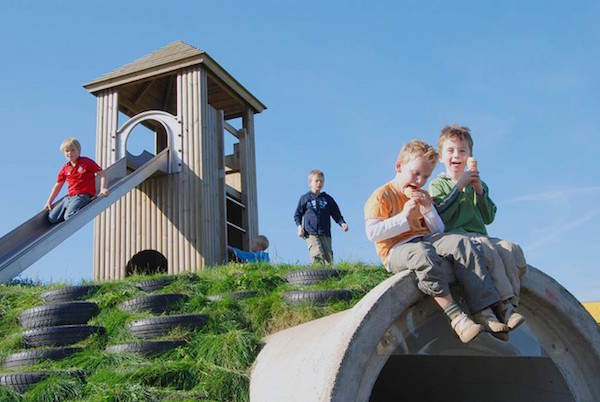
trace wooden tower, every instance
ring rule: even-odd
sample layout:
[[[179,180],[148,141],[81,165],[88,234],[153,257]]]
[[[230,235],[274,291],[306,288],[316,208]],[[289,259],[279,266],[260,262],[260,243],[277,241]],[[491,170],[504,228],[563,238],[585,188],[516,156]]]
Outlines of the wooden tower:
[[[83,86],[97,97],[96,160],[104,169],[127,154],[127,137],[135,125],[142,124],[155,134],[155,155],[168,148],[173,161],[173,173],[150,178],[127,194],[94,220],[94,278],[101,280],[118,279],[126,276],[128,263],[139,253],[154,250],[166,258],[169,274],[197,270],[227,261],[226,244],[247,249],[252,238],[258,234],[258,223],[254,131],[254,115],[267,108],[205,52],[182,42],[174,42]],[[233,135],[233,153],[224,155],[224,135]],[[119,111],[130,119],[118,127]],[[238,129],[228,121],[236,118]]]

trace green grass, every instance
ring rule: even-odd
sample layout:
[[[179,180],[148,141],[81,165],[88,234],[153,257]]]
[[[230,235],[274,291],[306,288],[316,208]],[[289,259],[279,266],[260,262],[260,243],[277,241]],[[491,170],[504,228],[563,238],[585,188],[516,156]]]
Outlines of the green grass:
[[[0,385],[0,401],[157,401],[161,400],[184,401],[247,401],[250,369],[262,346],[261,338],[271,333],[351,307],[371,289],[389,276],[381,267],[343,263],[336,267],[345,273],[339,278],[332,278],[312,286],[294,287],[285,281],[285,274],[289,271],[308,267],[261,264],[234,264],[205,270],[197,274],[179,274],[175,281],[155,293],[181,292],[189,296],[187,301],[176,306],[169,314],[196,313],[207,314],[209,319],[206,325],[196,330],[177,328],[160,339],[185,339],[189,343],[185,346],[148,358],[135,354],[111,354],[104,351],[107,345],[136,341],[135,337],[126,330],[126,324],[134,320],[152,316],[148,312],[126,313],[117,309],[118,304],[128,299],[146,294],[135,287],[136,282],[161,276],[132,276],[126,280],[102,283],[98,291],[88,299],[99,303],[102,312],[89,323],[106,327],[106,334],[92,336],[78,344],[83,350],[60,361],[44,361],[37,365],[15,369],[2,369],[3,373],[45,370],[67,373],[53,376],[37,384],[22,396]],[[0,285],[0,361],[7,355],[24,349],[18,316],[21,311],[42,304],[40,293],[62,285],[43,286],[27,283],[18,283],[9,285]],[[341,288],[352,289],[353,299],[322,306],[304,305],[293,307],[284,302],[283,293],[293,290],[320,290]],[[256,290],[258,295],[236,301],[227,295],[239,290]],[[206,298],[211,295],[223,295],[223,300],[211,302]],[[85,380],[68,373],[76,370]]]

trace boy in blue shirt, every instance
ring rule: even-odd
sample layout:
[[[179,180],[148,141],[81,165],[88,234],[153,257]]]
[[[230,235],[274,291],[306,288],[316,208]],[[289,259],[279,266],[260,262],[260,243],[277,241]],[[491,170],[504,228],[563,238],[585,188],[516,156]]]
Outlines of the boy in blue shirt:
[[[339,224],[344,232],[348,232],[348,227],[334,199],[326,193],[321,191],[324,185],[324,173],[318,169],[314,169],[309,172],[308,181],[310,191],[300,197],[294,216],[298,231],[298,236],[305,238],[311,259],[311,263],[333,264],[333,253],[331,243],[331,228],[330,218],[333,218],[335,222]]]
[[[234,247],[228,246],[229,258],[230,261],[243,262],[270,262],[269,254],[265,251],[269,246],[269,242],[266,236],[258,235],[251,243],[250,251],[245,251]]]

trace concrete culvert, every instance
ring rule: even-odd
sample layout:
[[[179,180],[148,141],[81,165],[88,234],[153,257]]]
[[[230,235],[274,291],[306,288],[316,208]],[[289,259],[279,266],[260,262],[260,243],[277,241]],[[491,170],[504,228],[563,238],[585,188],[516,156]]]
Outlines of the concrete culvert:
[[[144,250],[135,254],[128,262],[126,266],[126,275],[129,276],[135,274],[139,274],[150,275],[160,273],[168,273],[168,262],[165,256],[156,250]]]
[[[522,283],[520,311],[526,316],[528,322],[512,332],[509,342],[501,342],[485,332],[469,344],[462,344],[451,330],[443,314],[430,298],[423,297],[408,273],[397,274],[378,285],[350,309],[273,334],[264,339],[265,345],[255,361],[251,374],[249,398],[253,401],[385,401],[389,400],[502,401],[600,401],[600,335],[597,324],[580,303],[554,280],[530,265]]]

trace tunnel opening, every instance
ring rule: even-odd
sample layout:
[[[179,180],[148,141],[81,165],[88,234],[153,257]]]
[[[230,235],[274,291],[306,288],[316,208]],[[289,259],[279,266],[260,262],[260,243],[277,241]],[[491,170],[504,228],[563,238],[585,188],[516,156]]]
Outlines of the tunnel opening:
[[[498,340],[488,333],[482,333],[469,344],[462,344],[448,324],[447,319],[429,299],[421,303],[408,309],[398,317],[386,332],[383,341],[378,344],[378,353],[382,356],[389,354],[375,381],[369,401],[391,401],[404,400],[460,402],[471,401],[505,401],[524,402],[539,401],[557,402],[576,401],[559,369],[543,348],[526,323],[510,333],[510,338],[508,342]]]
[[[126,276],[130,276],[135,274],[146,275],[161,273],[168,273],[168,262],[165,256],[156,250],[144,250],[135,254],[128,262],[126,266]]]

